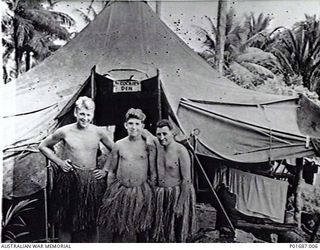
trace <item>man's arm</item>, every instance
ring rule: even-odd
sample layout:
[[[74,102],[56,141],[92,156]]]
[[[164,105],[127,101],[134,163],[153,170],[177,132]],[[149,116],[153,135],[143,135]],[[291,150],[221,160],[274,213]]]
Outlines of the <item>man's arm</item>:
[[[104,128],[99,128],[99,133],[101,138],[101,142],[111,151],[113,147],[114,143],[110,138],[107,132]]]
[[[191,162],[189,154],[186,148],[182,145],[180,146],[179,155],[179,161],[180,169],[181,173],[182,183],[191,183]]]
[[[110,138],[107,132],[104,128],[98,128],[98,132],[101,139],[100,140],[108,149],[109,150],[111,151],[114,145],[113,141]],[[96,179],[101,179],[105,177],[107,173],[107,171],[104,166],[104,168],[102,169],[96,169],[94,170],[94,174]],[[105,164],[106,167],[109,163],[110,165],[110,159],[109,161],[110,157],[111,159],[110,154]]]
[[[119,149],[118,144],[114,144],[114,146],[102,170],[94,170],[95,177],[98,179],[104,178],[107,174],[108,172],[107,180],[107,184],[108,186],[115,180],[116,174],[119,158]]]
[[[149,149],[154,149],[156,146],[156,144],[158,141],[156,137],[146,129],[143,129],[142,133],[142,137],[146,142],[148,150]]]
[[[63,160],[58,157],[53,150],[53,146],[59,142],[64,139],[64,133],[62,129],[58,129],[51,135],[50,135],[40,143],[39,147],[39,151],[44,155],[50,160],[57,164],[64,172],[68,172],[72,167],[69,162],[68,160]]]
[[[155,145],[154,147],[150,147],[148,148],[149,172],[150,170],[149,175],[150,175],[149,177],[151,185],[155,186],[157,182],[157,151]]]
[[[176,211],[178,215],[182,215],[182,208],[184,203],[188,196],[190,185],[192,185],[191,180],[191,162],[189,154],[187,150],[184,146],[180,145],[180,148],[178,152],[179,156],[179,162],[181,177],[181,185],[180,183],[181,188],[181,192],[176,209]]]
[[[118,144],[115,144],[112,150],[111,155],[107,161],[104,168],[108,173],[107,182],[108,187],[114,180],[115,180],[116,176],[117,169],[119,161],[119,149]]]

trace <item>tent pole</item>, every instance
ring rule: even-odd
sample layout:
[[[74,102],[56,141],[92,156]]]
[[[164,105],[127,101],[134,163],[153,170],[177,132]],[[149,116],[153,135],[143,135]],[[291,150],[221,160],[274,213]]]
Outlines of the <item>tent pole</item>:
[[[195,163],[194,165],[195,159],[193,153],[192,156],[192,162],[191,177],[192,181],[195,185],[196,191],[198,191],[198,187],[197,178],[196,178],[194,169]],[[192,140],[192,145],[189,141],[191,148],[192,146],[193,151],[197,150],[196,149],[196,140],[195,142],[194,137],[192,137],[193,141]]]
[[[46,233],[46,238],[47,242],[55,242],[55,226],[54,224],[50,224],[48,218],[49,212],[48,214],[48,209],[50,201],[50,196],[52,189],[54,175],[53,177],[53,170],[47,157],[46,171],[47,169],[47,184],[45,188],[45,207]],[[49,234],[50,232],[50,236]]]
[[[49,160],[50,159],[46,158],[46,166],[47,182],[45,187],[43,191],[44,191],[44,200],[45,224],[45,234],[46,242],[50,242],[49,239],[49,231],[48,214],[48,185],[49,187],[49,191],[51,188],[51,180],[50,182],[51,173],[49,167]]]
[[[96,65],[94,65],[91,70],[91,74],[90,79],[91,77],[90,81],[91,91],[90,95],[92,100],[95,101],[96,93],[96,88],[95,75]],[[96,122],[95,116],[92,122],[95,124]]]
[[[162,112],[161,97],[161,85],[159,77],[159,69],[157,69],[157,74],[158,90],[158,108],[159,120],[163,119],[162,118]]]
[[[235,232],[235,229],[230,219],[223,206],[210,181],[200,161],[198,157],[193,149],[192,145],[190,143],[188,139],[188,145],[190,149],[191,147],[192,153],[197,162],[199,167],[207,182],[209,186],[211,191],[219,205],[229,224],[233,232]],[[194,140],[196,141],[196,137]]]
[[[46,242],[50,242],[49,239],[49,235],[48,231],[49,233],[48,222],[48,208],[47,193],[47,189],[46,187],[42,190],[44,190],[44,201],[45,205],[44,203],[45,215],[45,236]]]
[[[295,206],[294,218],[298,225],[298,228],[300,228],[301,224],[301,212],[303,204],[301,191],[302,187],[303,177],[303,158],[297,158],[296,160],[296,164],[297,172],[295,178],[294,188],[295,198],[294,206]]]
[[[96,92],[95,74],[95,72],[96,66],[94,65],[91,70],[91,97],[93,101],[95,100]]]

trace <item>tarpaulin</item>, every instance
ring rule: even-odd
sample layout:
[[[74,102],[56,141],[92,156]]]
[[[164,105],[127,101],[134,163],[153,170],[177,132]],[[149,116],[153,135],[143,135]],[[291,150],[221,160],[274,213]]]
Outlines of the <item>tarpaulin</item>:
[[[211,156],[220,159],[246,163],[264,162],[281,159],[302,157],[314,154],[314,149],[311,145],[307,143],[307,137],[301,133],[297,123],[297,105],[294,100],[289,100],[260,105],[225,104],[205,103],[182,99],[178,111],[178,117],[184,129],[187,133],[191,133],[195,129],[199,129],[200,133],[198,137],[199,142],[196,149],[198,153]]]

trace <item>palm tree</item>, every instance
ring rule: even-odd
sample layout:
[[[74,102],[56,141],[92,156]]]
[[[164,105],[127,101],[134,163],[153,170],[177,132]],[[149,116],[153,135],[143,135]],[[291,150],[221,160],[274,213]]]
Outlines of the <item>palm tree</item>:
[[[270,24],[271,20],[272,19],[268,16],[265,17],[263,13],[260,13],[256,19],[255,14],[251,12],[249,15],[245,15],[244,27],[246,28],[247,32],[247,37],[248,39],[247,44],[249,44],[253,47],[257,47],[262,49],[264,45],[265,45],[263,40],[259,40],[255,39],[255,37],[268,34],[267,30]]]
[[[225,43],[224,47],[225,55],[225,61],[228,61],[228,56],[234,53],[237,48],[241,42],[241,36],[244,35],[244,29],[238,23],[235,19],[235,13],[233,9],[229,9],[226,15],[225,28]],[[204,17],[210,25],[209,29],[204,28],[202,27],[196,26],[198,35],[204,38],[203,45],[206,49],[206,53],[210,53],[214,56],[213,60],[216,61],[216,52],[217,42],[218,30],[216,25],[212,18],[206,16]]]
[[[263,43],[259,41],[261,33],[265,32],[271,20],[269,17],[264,17],[262,13],[257,18],[252,14],[246,16],[244,22],[240,23],[236,20],[234,10],[230,9],[226,16],[226,25],[224,53],[224,75],[238,84],[246,88],[254,88],[261,84],[269,82],[281,81],[278,76],[281,72],[281,66],[274,55],[259,48]],[[208,17],[206,17],[210,25],[210,30],[201,27],[197,27],[197,32],[200,36],[204,37],[203,44],[206,49],[201,55],[212,65],[215,66],[216,64],[217,57],[216,53],[217,29],[212,19]]]
[[[292,30],[288,29],[282,30],[278,42],[274,43],[272,52],[278,57],[282,65],[286,71],[287,77],[301,77],[304,88],[305,87],[312,91],[316,91],[320,94],[320,83],[319,85],[320,77],[320,20],[316,18],[316,15],[312,16],[305,15],[306,20],[295,24]]]
[[[8,8],[2,21],[2,27],[5,39],[2,39],[3,44],[6,49],[4,55],[4,62],[8,59],[10,54],[14,54],[16,76],[23,71],[23,65],[26,72],[30,67],[31,54],[35,60],[40,61],[50,55],[58,47],[53,43],[57,39],[69,40],[70,35],[66,28],[62,27],[62,25],[73,25],[75,20],[63,13],[45,9],[42,5],[45,0],[35,0],[31,1],[25,0],[7,0]],[[25,65],[22,64],[25,60]]]

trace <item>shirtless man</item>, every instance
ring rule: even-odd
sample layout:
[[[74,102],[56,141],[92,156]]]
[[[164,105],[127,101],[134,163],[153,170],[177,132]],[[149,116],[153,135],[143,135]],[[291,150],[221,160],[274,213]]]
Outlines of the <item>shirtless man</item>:
[[[157,145],[158,157],[158,163],[157,167],[158,173],[158,186],[156,189],[156,196],[155,219],[153,233],[153,239],[157,242],[186,242],[187,239],[195,233],[195,192],[191,180],[191,164],[189,155],[187,149],[181,144],[174,140],[173,126],[169,120],[162,120],[157,123],[156,135],[160,144]]]
[[[108,188],[103,198],[98,217],[98,224],[113,232],[114,236],[114,241],[126,242],[128,236],[134,236],[136,242],[145,242],[148,231],[151,228],[154,214],[153,209],[153,193],[150,183],[155,183],[156,179],[156,173],[155,169],[156,159],[155,149],[153,150],[148,147],[146,142],[142,137],[144,125],[145,115],[141,110],[132,108],[127,111],[124,125],[128,133],[128,136],[116,142],[111,153],[110,162],[105,165],[108,172]]]
[[[87,240],[87,242],[97,242],[96,223],[96,217],[100,203],[99,202],[98,191],[103,183],[102,177],[106,176],[103,170],[96,169],[97,161],[97,153],[99,146],[99,142],[102,142],[105,146],[111,150],[113,143],[109,138],[107,132],[103,129],[91,124],[94,116],[95,105],[92,99],[83,96],[76,100],[74,114],[76,122],[62,127],[58,129],[41,142],[39,149],[51,162],[57,166],[56,171],[55,182],[53,187],[51,200],[52,206],[52,214],[53,223],[58,224],[59,242],[75,242],[83,240]],[[60,155],[55,153],[53,147],[60,141],[62,148]]]

